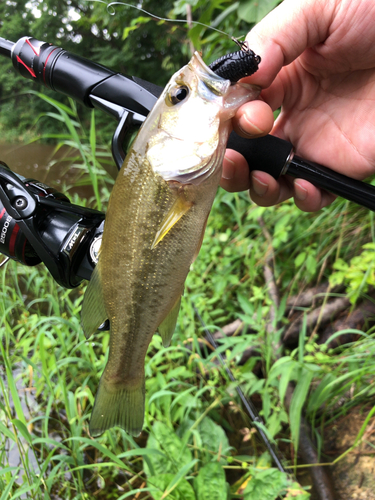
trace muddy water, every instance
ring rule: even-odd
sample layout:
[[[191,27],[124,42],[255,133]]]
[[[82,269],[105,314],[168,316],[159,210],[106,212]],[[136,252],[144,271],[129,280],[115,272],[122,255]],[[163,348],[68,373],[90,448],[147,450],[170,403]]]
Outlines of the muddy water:
[[[0,160],[6,163],[12,171],[27,178],[32,178],[42,182],[62,192],[63,185],[70,186],[67,192],[63,192],[68,195],[76,192],[81,198],[89,198],[93,196],[93,191],[91,186],[73,186],[82,175],[82,170],[73,167],[71,158],[75,157],[78,152],[72,148],[66,147],[61,147],[56,153],[54,145],[36,143],[21,145],[0,144]]]

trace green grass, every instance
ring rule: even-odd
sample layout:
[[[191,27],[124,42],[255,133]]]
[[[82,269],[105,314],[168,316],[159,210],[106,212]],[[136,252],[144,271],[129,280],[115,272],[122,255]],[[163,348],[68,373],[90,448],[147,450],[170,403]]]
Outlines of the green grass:
[[[147,396],[144,432],[136,440],[116,427],[94,441],[88,434],[88,422],[100,376],[106,362],[110,334],[101,332],[86,341],[80,326],[80,312],[85,284],[69,292],[56,285],[42,265],[29,269],[10,261],[1,272],[0,334],[1,363],[0,374],[0,500],[21,498],[44,499],[94,499],[151,498],[190,499],[263,498],[273,500],[280,496],[293,495],[301,500],[310,497],[294,481],[276,470],[257,439],[249,430],[250,424],[235,393],[235,387],[217,363],[216,356],[201,343],[202,327],[193,313],[196,305],[210,331],[215,331],[237,318],[241,318],[251,329],[219,341],[219,347],[246,394],[254,398],[265,421],[265,431],[283,450],[298,446],[300,417],[303,410],[312,425],[321,451],[325,427],[355,407],[361,407],[368,417],[350,449],[360,444],[367,424],[374,412],[375,345],[373,332],[362,332],[358,341],[344,348],[331,350],[309,338],[302,327],[298,347],[274,359],[270,335],[265,332],[272,302],[264,281],[263,267],[270,251],[274,251],[275,275],[282,299],[276,316],[283,324],[286,297],[337,273],[337,262],[346,262],[349,266],[340,268],[342,282],[354,297],[362,297],[373,284],[367,280],[375,268],[371,245],[375,242],[372,215],[341,200],[315,215],[301,213],[291,202],[265,209],[251,204],[246,193],[230,194],[220,190],[216,198],[201,251],[188,277],[177,326],[171,347],[164,349],[158,334],[152,340],[145,363]],[[95,195],[92,201],[98,208],[108,200],[110,179],[96,159],[96,144],[93,125],[89,137],[85,137],[73,111],[52,103],[58,110],[56,119],[64,118],[68,131],[61,142],[78,143],[82,168],[88,168]],[[250,346],[257,346],[259,355],[240,367],[236,365],[243,351]],[[289,412],[283,406],[288,382],[296,384]],[[272,249],[259,224],[261,216],[272,238]],[[353,258],[359,259],[360,276],[353,279]],[[261,362],[263,375],[258,378],[252,371],[257,362]],[[243,441],[244,432],[249,434],[247,445]],[[87,200],[74,199],[75,203],[86,204]]]
[[[215,362],[214,352],[205,357],[199,342],[201,327],[194,318],[193,303],[197,306],[212,332],[239,316],[251,325],[253,333],[222,339],[220,347],[246,393],[262,398],[262,413],[269,435],[281,444],[287,439],[297,445],[299,417],[303,406],[317,432],[355,405],[364,405],[374,399],[375,343],[372,333],[363,334],[361,340],[343,350],[330,351],[304,339],[303,330],[299,347],[292,352],[286,352],[275,364],[268,345],[265,329],[270,302],[264,282],[262,268],[268,244],[258,227],[257,219],[261,214],[272,235],[276,252],[277,276],[283,296],[294,291],[303,283],[314,283],[326,258],[333,263],[337,257],[349,258],[362,247],[359,240],[349,252],[347,246],[351,230],[362,216],[363,242],[368,240],[368,214],[354,211],[344,203],[315,216],[300,213],[292,204],[266,210],[251,205],[245,194],[230,195],[221,191],[217,197],[201,252],[189,276],[176,331],[170,348],[163,350],[160,337],[155,334],[146,361],[146,387],[147,391],[145,429],[140,438],[133,439],[120,429],[112,429],[95,441],[88,436],[88,421],[100,375],[105,365],[109,333],[100,333],[86,341],[81,330],[79,315],[85,286],[68,292],[55,284],[41,265],[29,269],[10,261],[2,275],[1,346],[4,363],[1,374],[0,425],[1,455],[0,490],[5,498],[132,498],[140,491],[147,498],[204,498],[204,484],[225,492],[220,498],[242,498],[235,493],[250,476],[258,479],[248,482],[245,498],[252,498],[252,488],[264,488],[264,470],[275,471],[258,443],[245,455],[230,442],[238,442],[239,430],[250,426],[229,381]],[[253,359],[241,368],[234,363],[249,345],[259,346],[259,358],[268,370],[260,380],[252,373]],[[283,402],[287,381],[297,382],[291,414],[287,414]],[[269,492],[269,499],[296,487],[284,475],[272,481],[280,489]],[[313,245],[315,268],[294,264],[298,255]],[[326,229],[333,220],[345,221],[327,236]],[[344,396],[345,404],[337,404]]]

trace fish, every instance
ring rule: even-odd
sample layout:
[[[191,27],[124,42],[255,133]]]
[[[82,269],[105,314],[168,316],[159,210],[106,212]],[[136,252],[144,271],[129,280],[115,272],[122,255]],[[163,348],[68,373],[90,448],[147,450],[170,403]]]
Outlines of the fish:
[[[100,380],[89,424],[90,436],[100,436],[107,429],[118,426],[135,437],[142,431],[145,407],[145,383],[144,364],[148,347],[155,332],[161,334],[163,346],[169,345],[175,329],[187,274],[201,247],[207,221],[220,180],[224,155],[232,118],[241,104],[258,97],[260,90],[257,86],[239,83],[232,85],[230,81],[216,75],[196,52],[188,64],[174,74],[141,127],[122,165],[110,196],[98,262],[86,290],[82,306],[81,321],[86,338],[90,337],[107,318],[110,323],[110,335],[108,360]]]

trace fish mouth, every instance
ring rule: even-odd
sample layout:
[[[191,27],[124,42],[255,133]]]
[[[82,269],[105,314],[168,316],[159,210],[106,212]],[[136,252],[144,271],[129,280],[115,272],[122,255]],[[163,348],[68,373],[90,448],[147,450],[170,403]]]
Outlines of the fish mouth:
[[[215,73],[206,65],[201,56],[199,52],[196,51],[188,64],[188,66],[197,76],[202,83],[207,87],[208,91],[218,96],[224,96],[227,92],[231,85],[230,80],[222,78]]]

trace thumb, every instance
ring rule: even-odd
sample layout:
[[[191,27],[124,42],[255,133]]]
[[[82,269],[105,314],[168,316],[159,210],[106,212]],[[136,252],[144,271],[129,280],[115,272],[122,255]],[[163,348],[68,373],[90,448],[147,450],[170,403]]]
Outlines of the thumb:
[[[250,47],[262,60],[258,71],[251,77],[247,78],[247,81],[265,88],[269,87],[282,67],[294,61],[306,48],[311,47],[325,40],[328,34],[337,2],[336,0],[284,0],[279,6],[272,11],[249,32],[246,39]]]

